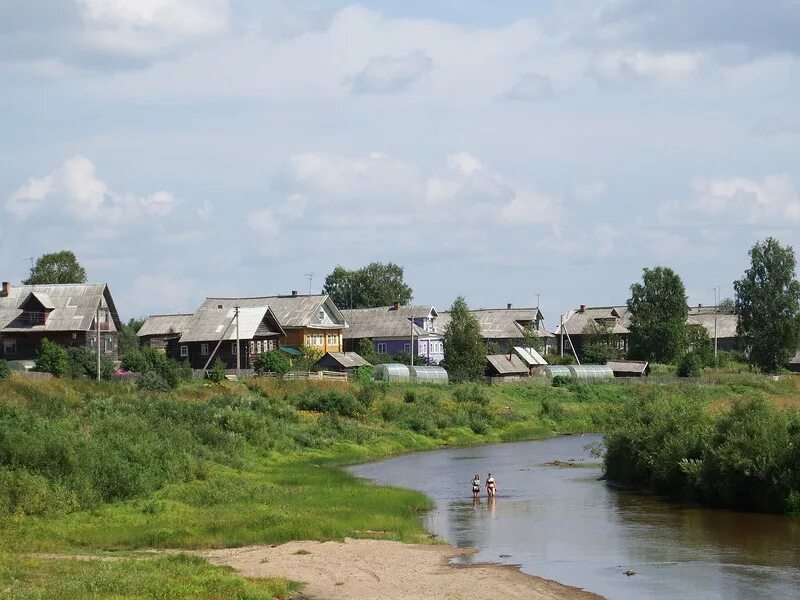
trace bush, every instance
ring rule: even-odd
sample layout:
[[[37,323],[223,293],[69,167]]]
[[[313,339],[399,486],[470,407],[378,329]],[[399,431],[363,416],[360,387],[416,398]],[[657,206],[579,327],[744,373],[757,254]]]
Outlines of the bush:
[[[559,375],[553,377],[551,382],[553,387],[561,387],[570,385],[572,382],[572,378],[567,376]]]
[[[131,351],[122,358],[121,364],[123,369],[142,374],[148,372],[157,373],[170,387],[174,388],[182,381],[190,379],[192,375],[191,367],[187,362],[179,363],[167,357],[164,353],[146,346],[136,350]]]
[[[354,369],[351,376],[352,380],[358,383],[363,384],[370,384],[373,380],[373,370],[371,366],[365,366],[361,366]]]
[[[10,378],[11,370],[8,363],[5,359],[0,359],[0,380]]]
[[[677,366],[677,373],[678,377],[699,377],[701,373],[702,365],[701,357],[695,352],[691,351],[684,354],[681,358]]]
[[[206,378],[216,383],[223,382],[226,378],[226,365],[221,359],[217,358],[212,364],[210,369],[206,373]]]
[[[172,388],[168,382],[159,374],[153,371],[147,371],[147,372],[140,374],[136,381],[137,385],[140,389],[151,391],[170,391]]]
[[[68,372],[70,365],[69,356],[66,350],[58,344],[45,338],[41,343],[39,356],[34,367],[34,371],[49,373],[59,377],[64,375]]]
[[[548,418],[555,421],[559,421],[564,418],[565,414],[562,404],[556,399],[548,397],[545,397],[540,400],[540,404],[539,417]]]
[[[257,373],[273,373],[281,376],[287,373],[291,368],[291,363],[285,353],[278,351],[269,351],[261,354],[255,359],[254,367]]]
[[[341,416],[350,417],[354,417],[363,414],[367,408],[355,399],[351,394],[337,390],[322,390],[318,388],[309,386],[300,395],[295,405],[298,409],[303,410],[325,413],[333,413]]]
[[[453,395],[455,400],[462,403],[474,403],[484,406],[488,406],[490,399],[484,386],[472,383],[473,384],[464,384],[460,385],[454,390]]]
[[[69,367],[68,374],[74,378],[87,378],[96,379],[97,375],[97,354],[84,347],[67,349],[69,357]],[[114,366],[112,361],[106,356],[101,354],[100,360],[101,378],[105,380],[110,380],[114,372]]]

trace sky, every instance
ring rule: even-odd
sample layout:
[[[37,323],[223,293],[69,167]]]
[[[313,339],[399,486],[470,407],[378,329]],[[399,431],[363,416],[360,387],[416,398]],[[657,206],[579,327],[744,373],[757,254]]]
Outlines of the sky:
[[[713,287],[728,297],[748,264],[748,248],[767,235],[800,247],[800,0],[697,2],[693,0],[441,1],[202,0],[0,0],[0,279],[18,282],[27,277],[31,257],[62,249],[73,249],[93,282],[108,282],[122,317],[193,310],[207,296],[249,296],[319,289],[336,264],[352,269],[377,260],[402,264],[416,302],[444,309],[460,294],[474,307],[535,306],[539,300],[548,326],[577,305],[623,305],[644,267],[670,266],[682,276],[691,304],[713,304]]]

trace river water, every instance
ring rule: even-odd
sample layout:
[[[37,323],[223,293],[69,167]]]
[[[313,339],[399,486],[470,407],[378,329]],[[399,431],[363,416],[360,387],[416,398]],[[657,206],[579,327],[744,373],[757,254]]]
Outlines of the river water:
[[[494,445],[421,453],[350,468],[353,473],[380,483],[419,489],[435,500],[436,507],[423,518],[427,528],[456,547],[478,547],[479,553],[458,560],[465,562],[493,562],[520,565],[524,572],[579,587],[615,600],[664,599],[800,599],[800,519],[782,516],[741,513],[667,502],[656,497],[618,490],[599,480],[600,468],[586,446],[601,441],[599,436],[565,436],[550,440]],[[500,496],[490,503],[483,492],[479,503],[472,502],[470,481],[476,472],[484,482],[488,470],[495,475]],[[578,467],[546,465],[557,461],[573,461]]]

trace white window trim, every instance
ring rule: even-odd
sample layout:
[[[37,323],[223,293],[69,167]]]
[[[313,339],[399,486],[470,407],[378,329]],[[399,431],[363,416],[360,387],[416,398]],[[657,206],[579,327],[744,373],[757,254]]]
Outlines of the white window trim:
[[[180,356],[181,358],[185,358],[189,356],[189,350],[187,345],[181,345],[180,348]]]
[[[202,343],[200,349],[201,347],[201,355],[204,356],[208,356],[209,352],[209,344],[207,343]]]
[[[4,354],[17,354],[17,342],[16,338],[7,338],[3,340]]]
[[[403,347],[403,351],[407,353],[410,353],[411,351],[411,344],[409,343],[405,343]]]
[[[379,354],[386,354],[387,350],[387,344],[382,342],[380,342],[376,344],[376,352]]]

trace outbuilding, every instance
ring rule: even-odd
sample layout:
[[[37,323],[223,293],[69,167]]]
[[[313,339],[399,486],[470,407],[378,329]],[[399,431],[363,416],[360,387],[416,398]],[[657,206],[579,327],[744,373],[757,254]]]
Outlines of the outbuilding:
[[[321,369],[325,370],[350,373],[359,367],[372,365],[357,353],[353,352],[328,352],[317,361],[316,366]]]
[[[794,372],[800,372],[800,350],[795,355],[790,361],[787,366],[788,370]]]
[[[620,361],[608,361],[606,364],[613,372],[614,377],[645,377],[649,375],[651,370],[648,361],[618,360]]]
[[[490,355],[486,356],[487,364],[486,375],[492,379],[499,378],[517,378],[529,376],[530,370],[528,366],[520,357],[513,353],[506,354]]]

